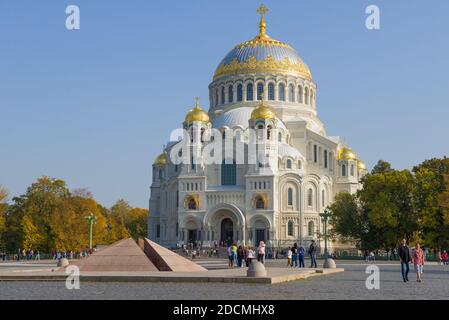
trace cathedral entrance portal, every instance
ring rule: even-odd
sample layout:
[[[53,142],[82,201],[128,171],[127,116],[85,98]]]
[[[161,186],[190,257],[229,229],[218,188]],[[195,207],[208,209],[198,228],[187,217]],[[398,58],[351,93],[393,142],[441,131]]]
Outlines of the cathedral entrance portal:
[[[223,219],[221,223],[221,242],[225,242],[228,246],[232,245],[234,238],[233,240],[234,234],[233,222],[231,219],[227,218],[225,219]]]
[[[191,242],[193,243],[197,241],[197,231],[195,230],[188,230],[188,240],[189,244]]]
[[[266,244],[265,233],[265,229],[256,229],[256,240],[255,245],[257,245],[261,242],[259,241],[264,241]]]

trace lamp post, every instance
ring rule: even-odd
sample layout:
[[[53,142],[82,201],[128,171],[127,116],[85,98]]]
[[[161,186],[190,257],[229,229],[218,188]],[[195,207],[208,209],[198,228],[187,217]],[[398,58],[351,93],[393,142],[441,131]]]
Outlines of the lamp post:
[[[325,247],[324,252],[325,250],[324,256],[325,254],[325,259],[328,259],[328,251],[327,242],[328,238],[327,231],[327,224],[328,220],[331,215],[327,209],[324,212],[319,214],[322,219],[324,223],[324,237]]]
[[[93,248],[92,241],[93,226],[96,222],[96,216],[92,213],[90,213],[86,218],[88,222],[90,227],[89,244],[89,248],[91,249]]]

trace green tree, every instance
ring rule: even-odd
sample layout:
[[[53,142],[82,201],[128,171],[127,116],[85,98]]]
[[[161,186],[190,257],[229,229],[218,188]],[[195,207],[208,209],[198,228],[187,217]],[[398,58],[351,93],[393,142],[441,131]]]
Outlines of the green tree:
[[[355,242],[357,247],[361,249],[363,240],[367,231],[366,221],[362,208],[359,206],[357,196],[344,192],[343,192],[336,195],[333,203],[329,208],[332,213],[330,221],[330,234],[332,238],[338,238],[341,240]]]
[[[412,239],[417,229],[418,219],[414,204],[414,194],[415,178],[409,170],[397,171],[393,170],[366,176],[363,182],[363,188],[360,192],[359,196],[370,223],[380,232],[379,236],[383,244],[384,248],[388,248],[392,245],[396,244],[401,238]]]
[[[6,230],[6,217],[8,206],[6,202],[8,196],[8,192],[7,191],[4,187],[0,186],[0,251],[2,251],[3,250],[4,242],[5,235],[4,234]]]
[[[420,227],[421,225],[420,235],[425,245],[433,248],[436,250],[440,250],[449,246],[449,219],[447,210],[449,201],[448,195],[449,189],[449,159],[445,157],[442,159],[433,159],[427,160],[413,169],[418,182],[416,191],[417,207],[421,214]]]
[[[390,163],[382,160],[379,160],[377,164],[373,167],[371,174],[375,175],[376,174],[389,172],[393,170]]]

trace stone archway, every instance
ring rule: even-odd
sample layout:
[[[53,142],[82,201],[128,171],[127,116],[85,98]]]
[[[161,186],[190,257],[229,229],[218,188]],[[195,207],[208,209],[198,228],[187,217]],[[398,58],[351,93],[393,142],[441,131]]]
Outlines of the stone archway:
[[[225,242],[228,246],[231,245],[234,240],[234,225],[233,221],[229,218],[226,218],[221,221],[220,230],[220,240],[221,242]]]
[[[206,239],[211,242],[216,241],[225,241],[229,246],[230,242],[245,244],[245,218],[242,212],[237,206],[229,204],[220,204],[208,210],[203,221],[206,231]]]

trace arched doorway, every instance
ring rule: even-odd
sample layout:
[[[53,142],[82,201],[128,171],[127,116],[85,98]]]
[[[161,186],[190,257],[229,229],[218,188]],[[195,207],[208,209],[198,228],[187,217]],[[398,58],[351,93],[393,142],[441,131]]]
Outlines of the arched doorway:
[[[267,242],[267,231],[266,226],[264,222],[260,220],[256,221],[256,222],[254,226],[255,228],[255,245],[258,245],[260,242],[261,241]]]
[[[232,245],[234,238],[233,240],[234,234],[234,225],[232,220],[228,218],[224,219],[223,219],[221,223],[221,242],[225,241],[224,242],[229,246]]]

